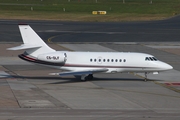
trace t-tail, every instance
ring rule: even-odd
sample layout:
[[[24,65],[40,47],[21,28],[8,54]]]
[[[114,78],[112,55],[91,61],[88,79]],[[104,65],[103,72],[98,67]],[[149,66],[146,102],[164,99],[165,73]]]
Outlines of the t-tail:
[[[25,24],[19,24],[19,28],[22,38],[24,44],[21,45],[16,47],[10,48],[7,49],[10,50],[22,50],[24,49],[26,53],[27,54],[36,58],[38,58],[36,57],[40,54],[43,54],[55,52],[55,50],[49,47],[36,33],[29,25]]]

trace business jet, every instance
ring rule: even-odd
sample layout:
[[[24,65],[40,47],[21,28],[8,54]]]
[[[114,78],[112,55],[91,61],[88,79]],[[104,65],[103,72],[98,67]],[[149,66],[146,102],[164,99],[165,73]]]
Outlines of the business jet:
[[[24,44],[21,45],[16,47],[10,48],[7,49],[10,50],[25,50],[25,52],[24,53],[19,55],[19,58],[29,62],[59,69],[65,71],[58,73],[49,73],[52,75],[67,76],[72,75],[81,77],[81,80],[85,80],[84,81],[93,79],[93,74],[102,73],[118,73],[116,72],[125,73],[133,72],[136,73],[144,73],[145,75],[145,82],[147,79],[147,74],[149,73],[158,74],[159,72],[169,70],[174,68],[170,65],[166,63],[159,60],[153,56],[149,54],[142,53],[128,52],[93,52],[61,51],[57,51],[49,47],[28,24],[20,24],[19,27],[22,38]]]

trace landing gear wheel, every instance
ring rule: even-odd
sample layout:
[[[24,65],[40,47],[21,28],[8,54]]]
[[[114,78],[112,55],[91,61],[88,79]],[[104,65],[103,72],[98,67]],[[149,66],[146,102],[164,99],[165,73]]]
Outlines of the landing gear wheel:
[[[92,80],[93,78],[93,74],[89,74],[89,75],[85,77],[83,81]]]
[[[93,78],[93,74],[89,74],[88,77],[89,80],[92,80]]]

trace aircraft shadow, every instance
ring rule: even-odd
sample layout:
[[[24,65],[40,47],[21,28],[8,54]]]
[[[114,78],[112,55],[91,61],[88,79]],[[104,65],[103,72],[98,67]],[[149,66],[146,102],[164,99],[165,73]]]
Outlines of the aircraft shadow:
[[[2,75],[4,76],[0,79],[9,78],[24,79],[33,79],[38,81],[39,80],[48,80],[46,81],[55,80],[59,80],[54,82],[48,83],[45,84],[60,84],[73,83],[82,82],[86,82],[84,81],[80,81],[82,80],[78,77],[72,78],[73,77],[69,78],[71,77],[67,78],[69,77],[63,78],[65,77],[58,77],[60,76],[56,77],[52,76],[53,77],[45,76],[27,76],[11,75]],[[90,81],[94,82],[97,81],[130,81],[128,82],[137,81],[144,81],[144,79],[140,78],[102,78],[94,77],[94,79],[92,80],[87,80]],[[148,81],[162,81],[160,80],[152,80],[148,79]]]

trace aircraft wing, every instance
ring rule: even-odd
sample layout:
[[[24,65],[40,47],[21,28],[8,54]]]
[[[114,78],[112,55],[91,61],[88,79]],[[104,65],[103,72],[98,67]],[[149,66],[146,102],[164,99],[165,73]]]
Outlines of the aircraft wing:
[[[101,69],[94,69],[93,71],[93,69],[81,71],[70,71],[58,73],[50,73],[50,75],[58,75],[63,76],[76,75],[82,75],[91,74],[105,72],[109,70],[105,68]]]

